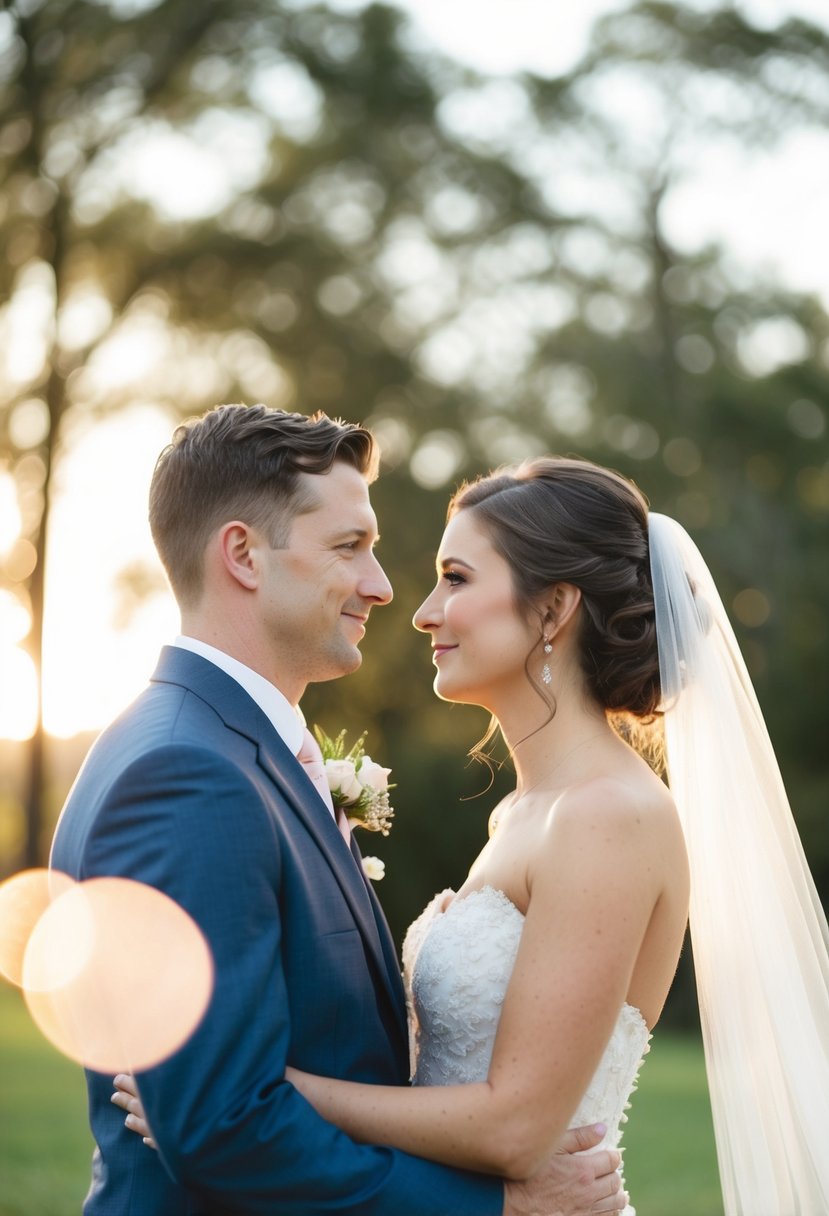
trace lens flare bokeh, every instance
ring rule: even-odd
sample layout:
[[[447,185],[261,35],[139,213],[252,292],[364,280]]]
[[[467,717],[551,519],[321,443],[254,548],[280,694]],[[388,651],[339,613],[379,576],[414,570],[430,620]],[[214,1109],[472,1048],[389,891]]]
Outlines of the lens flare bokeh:
[[[45,871],[26,871],[0,886],[0,971],[21,988],[30,1013],[43,1034],[66,1055],[89,1068],[106,1073],[147,1069],[161,1062],[185,1043],[205,1014],[213,989],[214,972],[211,952],[197,924],[175,901],[153,887],[129,879],[106,877],[76,883],[63,874]]]

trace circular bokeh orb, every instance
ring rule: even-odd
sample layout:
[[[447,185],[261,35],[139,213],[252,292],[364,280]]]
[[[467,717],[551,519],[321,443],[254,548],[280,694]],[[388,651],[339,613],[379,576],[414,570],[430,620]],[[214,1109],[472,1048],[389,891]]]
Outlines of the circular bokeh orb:
[[[32,931],[23,957],[22,976],[25,1001],[39,1029],[61,1052],[88,1068],[105,1073],[145,1070],[167,1058],[185,1043],[202,1019],[212,996],[214,973],[210,948],[197,924],[175,901],[153,887],[123,878],[98,878],[72,885],[47,906]]]
[[[18,987],[23,986],[23,962],[26,949],[36,925],[53,900],[75,885],[73,880],[62,872],[43,869],[31,869],[17,873],[0,885],[0,974]]]

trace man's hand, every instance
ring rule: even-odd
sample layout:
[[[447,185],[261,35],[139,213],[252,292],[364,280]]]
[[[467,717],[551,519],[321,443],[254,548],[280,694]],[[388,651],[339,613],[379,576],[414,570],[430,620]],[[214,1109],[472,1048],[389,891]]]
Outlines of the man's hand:
[[[119,1106],[128,1113],[125,1120],[125,1126],[131,1131],[143,1137],[144,1144],[153,1149],[157,1150],[158,1146],[152,1135],[138,1091],[135,1079],[131,1074],[118,1074],[113,1081],[115,1088],[110,1100],[114,1104]]]
[[[602,1124],[568,1131],[559,1149],[545,1166],[527,1182],[508,1181],[505,1185],[504,1216],[594,1216],[622,1211],[627,1206],[627,1196],[621,1188],[621,1178],[619,1174],[620,1154],[614,1150],[587,1151],[600,1143],[606,1131]]]

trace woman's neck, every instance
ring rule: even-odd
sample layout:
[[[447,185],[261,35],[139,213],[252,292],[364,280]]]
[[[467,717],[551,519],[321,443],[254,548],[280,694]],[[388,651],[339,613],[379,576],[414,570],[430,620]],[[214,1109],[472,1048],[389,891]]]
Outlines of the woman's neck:
[[[499,720],[502,732],[512,755],[517,777],[517,793],[519,797],[535,789],[556,788],[567,783],[577,773],[582,774],[591,754],[591,745],[614,742],[617,738],[603,711],[596,705],[576,704],[564,698],[558,698],[553,718],[539,727],[537,714],[532,724],[524,714],[516,714],[511,721]]]

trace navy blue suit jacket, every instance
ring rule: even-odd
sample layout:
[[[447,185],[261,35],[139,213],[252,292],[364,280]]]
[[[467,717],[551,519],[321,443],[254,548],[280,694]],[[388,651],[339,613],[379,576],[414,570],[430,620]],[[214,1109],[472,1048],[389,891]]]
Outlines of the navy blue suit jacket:
[[[74,784],[56,831],[51,864],[77,879],[116,874],[151,884],[172,897],[194,917],[209,941],[216,968],[215,990],[205,1017],[187,1044],[170,1059],[139,1076],[140,1090],[160,1151],[153,1152],[123,1126],[123,1113],[110,1103],[111,1077],[87,1071],[91,1126],[97,1143],[85,1216],[282,1216],[445,1216],[499,1216],[504,1189],[497,1179],[454,1170],[384,1147],[359,1145],[319,1116],[283,1077],[286,1064],[321,1074],[381,1084],[405,1084],[409,1070],[404,1000],[394,947],[379,905],[358,864],[300,765],[261,710],[238,684],[208,660],[182,649],[166,648],[149,688],[96,742]]]

